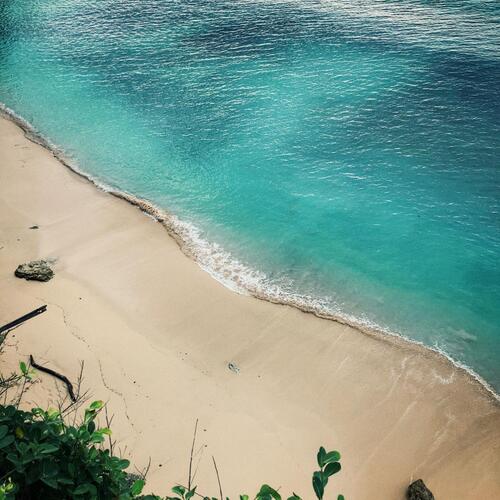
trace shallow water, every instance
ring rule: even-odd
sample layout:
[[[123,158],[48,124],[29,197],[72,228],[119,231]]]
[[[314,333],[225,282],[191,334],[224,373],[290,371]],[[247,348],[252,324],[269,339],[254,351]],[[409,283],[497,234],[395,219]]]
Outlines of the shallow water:
[[[185,220],[187,243],[202,265],[225,283],[318,308],[359,323],[374,325],[438,348],[475,370],[499,391],[500,387],[500,86],[500,4],[495,1],[358,1],[112,0],[3,0],[0,4],[0,99],[78,162],[82,169],[108,185],[148,199]]]

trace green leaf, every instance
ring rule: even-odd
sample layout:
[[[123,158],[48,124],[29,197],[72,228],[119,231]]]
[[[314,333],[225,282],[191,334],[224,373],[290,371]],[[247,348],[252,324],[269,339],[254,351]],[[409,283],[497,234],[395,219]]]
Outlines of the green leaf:
[[[56,480],[52,478],[44,477],[42,477],[41,480],[43,482],[52,488],[56,490],[58,489],[58,485]]]
[[[13,452],[9,453],[8,453],[6,458],[16,467],[20,466],[21,465],[21,461],[19,459],[18,455],[15,453],[11,453]]]
[[[338,462],[332,462],[328,464],[327,464],[324,470],[324,474],[328,477],[333,476],[331,475],[335,474],[341,470],[341,464]]]
[[[81,495],[85,494],[88,490],[87,489],[87,484],[84,484],[80,485],[76,488],[73,491],[73,495]]]
[[[55,445],[47,443],[43,443],[45,444],[40,445],[39,449],[39,453],[44,454],[44,455],[56,452],[59,448]]]
[[[177,485],[179,486],[175,486],[172,488],[172,492],[182,496],[184,496],[186,490],[183,486]]]
[[[38,407],[37,408],[33,408],[31,411],[34,416],[41,416],[45,413],[43,409]]]
[[[74,481],[68,478],[67,478],[62,477],[57,479],[58,483],[66,485],[73,485],[74,483]]]
[[[16,414],[17,410],[15,406],[11,405],[10,405],[6,407],[4,411],[5,411],[5,416],[10,418],[14,416]]]
[[[322,500],[324,493],[324,487],[322,477],[320,472],[314,472],[312,480],[313,488],[318,499],[318,500]]]
[[[97,490],[95,486],[93,484],[89,483],[85,483],[81,485],[80,485],[75,489],[73,491],[73,495],[82,495],[86,493],[90,493],[92,499],[97,496]]]
[[[281,497],[278,492],[268,485],[264,484],[265,485],[262,485],[257,497],[270,497],[276,500],[281,500]]]
[[[98,432],[94,432],[91,437],[90,439],[92,443],[96,443],[96,444],[104,442],[104,438],[105,439],[102,434]],[[125,468],[129,466],[124,467]]]
[[[320,447],[318,452],[317,455],[317,461],[320,468],[322,468],[325,464],[324,460],[326,456],[326,451],[324,447]]]
[[[49,420],[53,420],[57,419],[60,415],[60,412],[57,410],[53,408],[49,408],[47,412],[46,413]]]
[[[337,451],[332,451],[328,453],[327,453],[324,458],[324,463],[325,465],[332,462],[337,462],[339,461],[341,457],[339,452]]]
[[[196,491],[196,487],[195,487],[191,490],[187,491],[185,498],[186,500],[190,500],[194,495]]]
[[[14,484],[10,478],[9,478],[5,484],[5,482],[1,485],[0,490],[6,493],[8,493],[12,492],[15,488],[15,482]],[[8,497],[6,498],[10,498],[12,497]]]
[[[13,443],[15,439],[14,436],[10,435],[8,435],[1,439],[0,440],[0,449],[2,449],[8,446]]]
[[[88,490],[90,495],[92,499],[94,499],[98,497],[97,494],[97,488],[93,484],[87,483],[88,487]]]
[[[118,468],[122,470],[128,468],[130,465],[130,461],[126,459],[122,459],[118,461],[117,466]]]
[[[7,434],[9,430],[9,427],[6,425],[0,425],[0,439],[4,438]]]
[[[104,402],[100,400],[96,401],[95,401],[90,405],[89,409],[92,410],[96,411],[102,409],[104,405]]]
[[[19,367],[23,375],[26,375],[28,373],[28,369],[26,363],[22,361],[19,363]]]
[[[249,496],[245,494],[246,495],[240,495],[240,500],[249,500]]]
[[[291,496],[286,500],[301,500],[301,497],[300,497],[296,494],[293,492],[292,496]]]
[[[340,494],[339,496],[338,494],[337,500],[345,500],[344,496]]]
[[[145,483],[145,481],[141,479],[137,480],[133,483],[133,484],[130,491],[133,496],[135,496],[140,495],[144,487]]]

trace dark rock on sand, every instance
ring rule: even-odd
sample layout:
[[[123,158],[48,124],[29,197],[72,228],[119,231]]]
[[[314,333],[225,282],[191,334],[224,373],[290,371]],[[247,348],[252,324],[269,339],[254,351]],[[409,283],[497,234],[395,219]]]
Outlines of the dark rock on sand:
[[[39,229],[39,226],[38,225],[34,225],[28,228],[32,230],[36,229]]]
[[[232,371],[237,374],[241,371],[240,370],[238,366],[232,362],[231,362],[229,363],[228,364],[228,368]]]
[[[408,500],[435,500],[435,499],[432,493],[426,486],[422,479],[418,479],[418,480],[412,483],[408,488],[407,492],[407,496]]]
[[[31,262],[19,265],[15,271],[15,276],[19,278],[23,278],[27,280],[33,280],[45,282],[53,278],[54,273],[49,264],[44,260],[40,260],[38,261],[31,261]]]

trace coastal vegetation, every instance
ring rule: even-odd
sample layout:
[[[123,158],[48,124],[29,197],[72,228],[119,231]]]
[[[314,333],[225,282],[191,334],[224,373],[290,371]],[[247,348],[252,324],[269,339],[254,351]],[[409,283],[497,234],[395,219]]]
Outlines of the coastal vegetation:
[[[29,499],[59,500],[64,499],[98,499],[189,500],[196,495],[207,500],[223,500],[223,494],[215,459],[214,464],[219,484],[219,496],[202,496],[192,482],[190,462],[188,486],[177,484],[171,490],[173,496],[142,495],[148,468],[138,474],[129,474],[130,461],[114,454],[114,442],[111,438],[110,419],[105,411],[105,427],[98,426],[98,417],[106,408],[102,401],[93,401],[83,412],[79,411],[86,396],[80,393],[82,376],[80,375],[76,396],[65,406],[66,401],[62,401],[58,409],[44,410],[38,406],[26,412],[19,407],[26,389],[33,380],[34,370],[22,361],[19,366],[21,372],[12,374],[7,377],[0,376],[0,395],[5,403],[0,406],[0,500]],[[341,470],[340,455],[337,451],[327,452],[322,446],[317,453],[318,470],[313,473],[312,486],[318,500],[323,499],[329,478]],[[255,496],[255,500],[281,500],[282,495],[275,489],[264,483]],[[15,396],[8,399],[8,391],[16,386]],[[302,500],[294,492],[287,500]],[[239,500],[249,500],[249,495],[241,494]],[[344,500],[343,495],[338,495],[337,500]]]

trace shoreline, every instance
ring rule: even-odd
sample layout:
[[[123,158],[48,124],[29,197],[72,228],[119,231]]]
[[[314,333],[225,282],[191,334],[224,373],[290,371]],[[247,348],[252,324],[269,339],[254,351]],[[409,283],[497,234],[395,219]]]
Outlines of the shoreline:
[[[183,223],[176,216],[157,206],[152,202],[124,191],[117,190],[101,182],[77,166],[65,156],[62,150],[40,134],[36,130],[30,123],[7,106],[0,102],[0,118],[5,118],[21,128],[27,139],[44,148],[50,153],[65,167],[88,182],[99,190],[124,201],[139,209],[143,213],[162,225],[170,237],[174,239],[182,252],[212,277],[234,293],[246,293],[257,299],[278,305],[283,305],[293,307],[304,313],[311,314],[318,318],[333,321],[339,324],[348,326],[362,333],[404,348],[412,347],[416,349],[421,349],[429,354],[436,356],[444,363],[450,363],[455,369],[462,370],[479,386],[478,390],[484,391],[500,406],[500,395],[485,379],[469,366],[456,360],[444,351],[412,339],[399,332],[394,332],[375,326],[365,325],[355,319],[350,321],[348,318],[315,308],[305,303],[300,303],[290,298],[278,299],[255,288],[253,289],[239,285],[232,287],[225,281],[205,267],[194,252],[190,250],[190,245],[183,233]]]
[[[179,249],[179,244],[151,217],[145,217],[134,205],[93,186],[83,174],[63,167],[52,151],[30,140],[16,124],[0,118],[0,293],[0,322],[5,322],[42,303],[50,305],[48,311],[10,334],[4,356],[9,367],[29,354],[71,378],[75,376],[78,360],[84,360],[86,381],[96,399],[106,399],[115,416],[114,435],[139,468],[153,458],[147,489],[165,495],[166,485],[185,480],[194,421],[200,418],[200,447],[196,455],[200,492],[218,491],[209,455],[216,456],[226,494],[253,493],[262,482],[311,498],[310,477],[319,445],[342,452],[343,469],[327,491],[327,496],[342,493],[348,498],[378,500],[401,499],[410,480],[422,477],[438,498],[494,498],[500,494],[500,409],[497,401],[477,381],[436,352],[398,338],[362,333],[358,329],[289,307],[232,292],[211,277]],[[44,284],[26,282],[12,276],[17,264],[38,258],[55,258],[55,278]],[[58,399],[60,385],[40,373],[41,382],[29,389],[29,402],[45,405]],[[237,374],[228,369],[229,362],[240,367]]]

